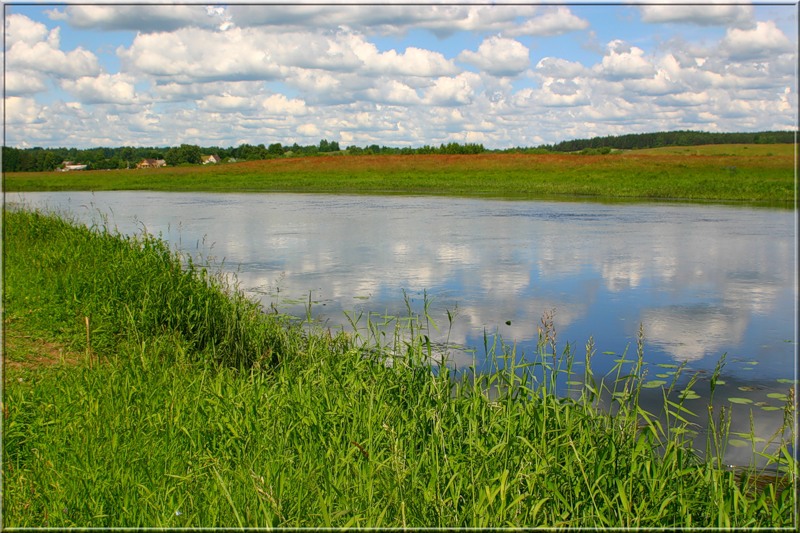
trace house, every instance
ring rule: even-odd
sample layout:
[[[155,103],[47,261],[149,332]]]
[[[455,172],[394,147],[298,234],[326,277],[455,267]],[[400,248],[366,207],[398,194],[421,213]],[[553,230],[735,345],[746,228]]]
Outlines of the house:
[[[145,158],[141,162],[137,163],[136,167],[137,169],[142,168],[157,168],[166,166],[166,161],[162,159],[153,159]]]
[[[217,155],[202,155],[201,158],[202,164],[210,164],[208,163],[216,164],[221,162],[221,158]]]

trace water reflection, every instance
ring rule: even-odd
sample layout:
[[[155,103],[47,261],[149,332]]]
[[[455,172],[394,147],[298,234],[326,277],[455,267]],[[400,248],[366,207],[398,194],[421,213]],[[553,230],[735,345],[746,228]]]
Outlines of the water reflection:
[[[746,383],[759,382],[768,391],[785,391],[776,380],[795,377],[796,336],[795,219],[794,211],[699,205],[649,204],[606,205],[583,203],[401,197],[271,194],[215,194],[138,192],[8,194],[5,199],[69,209],[86,221],[104,212],[124,233],[146,228],[191,252],[198,251],[224,261],[227,268],[237,271],[242,287],[265,304],[304,318],[310,296],[314,319],[330,327],[349,327],[344,311],[361,311],[379,316],[406,316],[405,290],[415,313],[422,313],[423,291],[433,299],[428,311],[440,327],[439,337],[481,352],[485,332],[499,334],[521,352],[534,353],[538,324],[544,312],[555,308],[554,322],[561,347],[567,342],[581,347],[591,335],[600,350],[621,353],[634,344],[639,324],[644,324],[647,360],[651,363],[689,362],[691,369],[711,371],[722,353],[754,364],[728,366],[724,375]],[[472,353],[456,355],[455,365],[471,365]],[[600,374],[613,366],[612,357],[598,361]],[[446,312],[457,315],[450,325]]]

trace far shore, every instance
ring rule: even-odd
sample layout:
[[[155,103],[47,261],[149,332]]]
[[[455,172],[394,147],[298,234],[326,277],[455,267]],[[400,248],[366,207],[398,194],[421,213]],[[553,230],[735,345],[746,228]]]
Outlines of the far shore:
[[[759,203],[792,206],[796,196],[794,146],[785,144],[769,145],[714,145],[623,151],[604,155],[487,153],[468,155],[332,155],[273,159],[212,165],[135,169],[57,172],[26,172],[4,173],[4,192],[133,190],[219,192],[269,192],[445,195],[508,198],[586,198],[598,200],[649,200]]]

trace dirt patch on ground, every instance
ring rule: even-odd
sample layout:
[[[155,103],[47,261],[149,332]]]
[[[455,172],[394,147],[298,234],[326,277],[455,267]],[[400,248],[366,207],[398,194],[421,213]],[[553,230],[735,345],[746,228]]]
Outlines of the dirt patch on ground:
[[[37,338],[23,333],[13,328],[6,327],[3,336],[3,362],[5,371],[27,369],[34,369],[61,364],[74,365],[86,360],[86,354],[67,350],[61,344]]]

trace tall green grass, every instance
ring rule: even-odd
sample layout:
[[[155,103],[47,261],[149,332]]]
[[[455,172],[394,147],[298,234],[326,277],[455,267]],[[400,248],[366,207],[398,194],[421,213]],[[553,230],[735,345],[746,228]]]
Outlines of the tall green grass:
[[[112,231],[102,218],[89,230],[65,219],[38,212],[6,212],[4,225],[5,299],[8,320],[20,321],[36,331],[50,331],[69,349],[93,350],[99,354],[113,352],[119,344],[137,336],[145,339],[163,334],[178,335],[187,345],[187,349],[226,365],[249,367],[255,363],[278,358],[283,352],[284,330],[273,321],[264,320],[261,308],[234,288],[229,279],[200,265],[190,255],[173,252],[164,241],[145,232],[132,236],[122,236]]]
[[[641,336],[632,370],[619,366],[613,377],[595,376],[592,370],[593,343],[586,344],[581,393],[569,397],[556,393],[560,374],[573,372],[580,355],[557,346],[552,321],[543,318],[538,351],[525,357],[501,342],[486,345],[496,371],[456,378],[446,365],[431,367],[432,348],[422,329],[411,336],[400,330],[387,342],[375,342],[376,335],[306,331],[259,311],[219,274],[211,274],[150,236],[120,237],[102,227],[82,228],[49,215],[21,211],[4,214],[5,333],[57,341],[88,355],[77,363],[6,369],[3,403],[3,526],[8,527],[242,527],[796,527],[796,466],[784,443],[773,459],[781,474],[767,480],[724,469],[714,452],[702,460],[687,443],[691,416],[665,392],[666,424],[637,404],[644,375]],[[786,404],[786,425],[793,426],[793,401]],[[709,435],[724,437],[724,427],[712,427]],[[85,316],[91,316],[87,347]],[[612,397],[614,409],[602,405]]]

